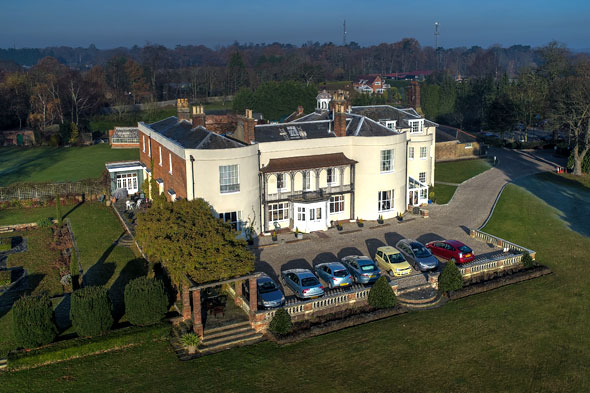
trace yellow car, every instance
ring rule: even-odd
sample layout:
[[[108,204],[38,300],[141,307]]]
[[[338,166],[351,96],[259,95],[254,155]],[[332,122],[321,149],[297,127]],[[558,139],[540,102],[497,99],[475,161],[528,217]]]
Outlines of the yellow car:
[[[384,246],[378,248],[376,252],[375,260],[380,267],[389,272],[391,272],[392,275],[397,277],[407,275],[411,273],[411,267],[404,257],[396,248],[389,246]]]

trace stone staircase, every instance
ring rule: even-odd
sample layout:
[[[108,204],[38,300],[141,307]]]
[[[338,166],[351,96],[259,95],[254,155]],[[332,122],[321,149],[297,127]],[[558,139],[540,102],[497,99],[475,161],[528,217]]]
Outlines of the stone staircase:
[[[118,245],[125,247],[131,248],[135,245],[133,237],[127,233],[119,238],[118,241]]]
[[[403,292],[398,292],[398,302],[410,310],[421,310],[440,307],[442,305],[446,302],[446,298],[441,295],[440,292],[428,285],[420,285],[413,287],[405,288]]]
[[[218,352],[235,347],[249,345],[263,340],[264,339],[262,334],[257,332],[251,327],[250,322],[247,321],[212,329],[205,329],[203,340],[199,350],[202,354],[209,354]]]

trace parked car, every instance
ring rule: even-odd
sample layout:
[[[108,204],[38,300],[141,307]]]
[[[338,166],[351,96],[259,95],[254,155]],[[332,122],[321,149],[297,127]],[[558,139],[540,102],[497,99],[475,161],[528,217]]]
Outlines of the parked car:
[[[380,267],[387,271],[390,271],[392,275],[397,277],[406,275],[410,274],[412,270],[410,264],[406,260],[403,254],[398,250],[393,247],[389,246],[378,247],[375,257],[375,260]]]
[[[353,282],[352,276],[344,265],[339,262],[330,262],[328,263],[323,263],[316,265],[314,269],[317,276],[327,283],[330,288],[350,286]]]
[[[258,303],[259,307],[265,309],[279,307],[283,306],[285,303],[285,298],[283,293],[278,285],[266,274],[263,274],[257,278],[257,293]]]
[[[281,273],[281,281],[290,288],[298,298],[303,299],[315,298],[324,295],[324,288],[321,284],[316,276],[308,269],[289,269],[291,270],[286,270]]]
[[[460,264],[472,262],[475,258],[473,250],[460,241],[454,240],[444,240],[442,241],[433,241],[426,244],[426,246],[434,255],[446,260],[449,260]]]
[[[364,284],[373,283],[381,276],[379,269],[372,259],[366,256],[360,256],[354,255],[342,258],[342,263],[346,267],[353,277],[355,282]]]
[[[424,271],[435,270],[438,266],[438,261],[422,243],[411,239],[401,239],[396,245],[396,247],[404,256],[416,270]]]

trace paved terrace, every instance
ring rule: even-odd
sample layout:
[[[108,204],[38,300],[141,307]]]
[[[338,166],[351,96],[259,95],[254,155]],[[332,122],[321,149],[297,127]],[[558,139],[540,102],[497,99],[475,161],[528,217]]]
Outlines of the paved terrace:
[[[386,220],[382,226],[374,222],[365,222],[364,228],[358,228],[355,223],[344,224],[342,233],[333,228],[327,231],[303,235],[308,240],[286,243],[295,239],[293,234],[279,235],[279,245],[257,249],[256,270],[265,272],[276,280],[282,270],[293,268],[310,268],[319,263],[338,260],[346,255],[359,254],[374,256],[377,248],[384,245],[395,245],[400,238],[413,238],[424,243],[440,239],[457,239],[472,247],[477,255],[499,251],[486,243],[470,238],[469,228],[478,228],[483,224],[490,213],[496,199],[503,186],[521,177],[545,171],[553,171],[556,165],[564,165],[564,159],[553,157],[552,152],[542,151],[517,151],[491,148],[489,155],[497,156],[499,161],[497,166],[463,183],[457,190],[451,201],[446,205],[429,205],[430,218],[424,218],[408,214],[402,224],[394,220]],[[419,284],[425,280],[422,274],[415,272],[415,280],[405,280],[407,286]],[[273,243],[269,237],[260,238],[260,245]]]

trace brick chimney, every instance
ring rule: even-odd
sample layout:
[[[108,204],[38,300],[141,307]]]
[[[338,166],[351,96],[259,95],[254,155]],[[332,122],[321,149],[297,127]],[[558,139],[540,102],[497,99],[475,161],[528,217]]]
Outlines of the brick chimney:
[[[245,112],[246,112],[243,125],[244,131],[244,136],[243,141],[248,144],[251,144],[255,139],[255,129],[256,121],[253,117],[252,110],[247,108]]]
[[[345,103],[339,102],[334,104],[334,132],[337,137],[342,137],[346,136],[346,125],[347,127],[346,118],[346,107]]]
[[[421,103],[420,102],[420,87],[417,81],[412,81],[409,87],[408,102],[409,105],[418,111],[420,110]]]
[[[206,114],[205,116],[203,105],[199,105],[197,106],[193,106],[192,109],[192,123],[194,128],[201,126],[204,127],[206,126]]]
[[[177,117],[179,121],[185,120],[189,120],[190,122],[190,111],[189,106],[188,99],[177,99]]]
[[[297,107],[297,113],[299,116],[303,115],[304,111],[303,105],[302,107],[301,105]]]

